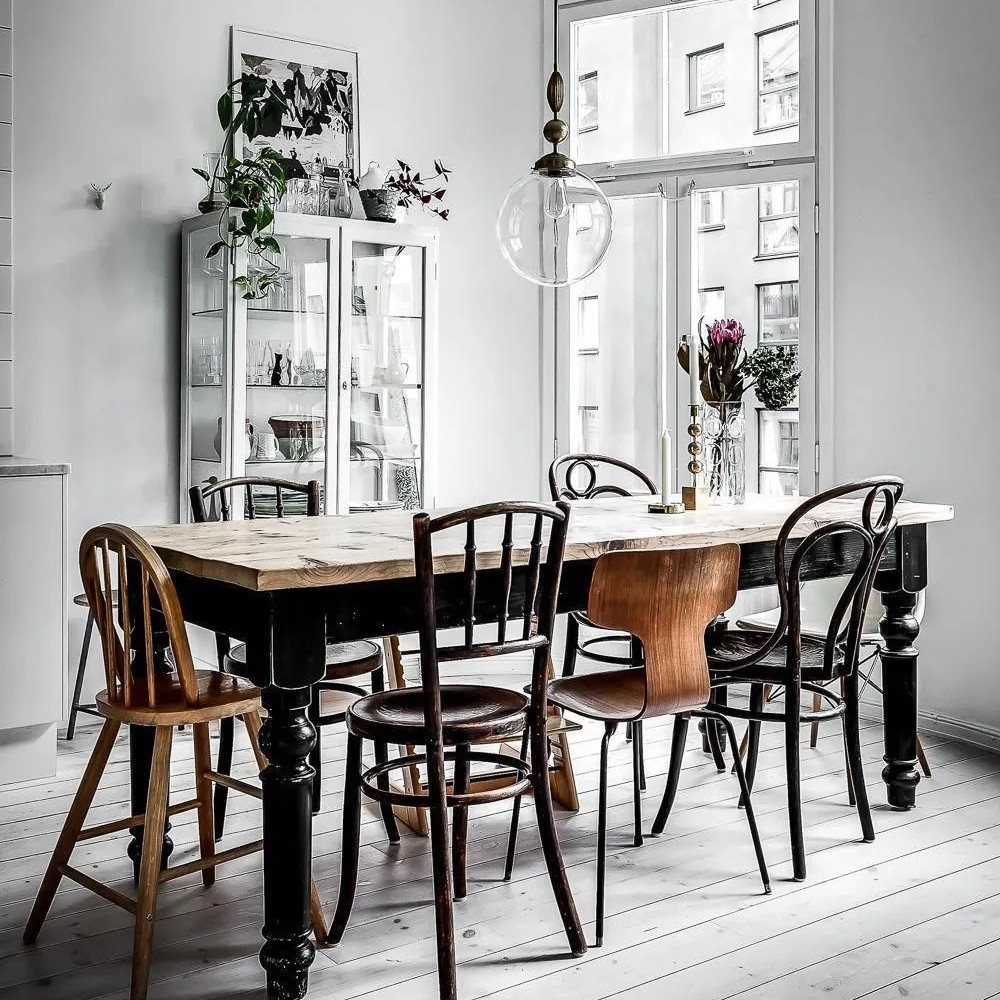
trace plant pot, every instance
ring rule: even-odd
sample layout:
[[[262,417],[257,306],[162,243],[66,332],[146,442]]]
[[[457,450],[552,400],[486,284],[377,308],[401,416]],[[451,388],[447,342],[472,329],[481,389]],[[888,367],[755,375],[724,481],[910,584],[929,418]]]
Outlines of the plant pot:
[[[745,456],[746,425],[743,401],[735,402],[708,402],[704,408],[704,435],[706,464],[711,504],[744,504],[746,493]]]
[[[396,213],[399,202],[399,192],[386,188],[361,190],[360,195],[366,218],[371,221],[390,222],[396,222]]]

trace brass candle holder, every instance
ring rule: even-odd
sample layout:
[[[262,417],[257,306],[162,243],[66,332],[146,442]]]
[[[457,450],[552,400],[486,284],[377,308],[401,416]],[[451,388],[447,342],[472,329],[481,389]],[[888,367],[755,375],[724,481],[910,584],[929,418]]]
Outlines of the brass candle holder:
[[[691,475],[692,481],[691,485],[682,487],[682,499],[685,509],[689,511],[706,509],[709,505],[709,488],[700,485],[700,477],[703,470],[703,465],[701,460],[702,444],[701,406],[692,403],[690,407],[691,422],[687,429],[690,439],[687,450],[691,457],[688,466],[688,470]]]

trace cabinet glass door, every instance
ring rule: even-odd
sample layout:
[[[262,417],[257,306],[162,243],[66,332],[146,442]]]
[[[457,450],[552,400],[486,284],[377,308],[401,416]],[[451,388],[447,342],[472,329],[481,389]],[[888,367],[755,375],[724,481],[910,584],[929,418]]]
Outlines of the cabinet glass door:
[[[349,484],[346,498],[350,510],[378,507],[418,508],[423,504],[424,386],[426,310],[425,282],[426,248],[378,242],[350,241],[351,288],[349,339]]]
[[[231,468],[227,458],[226,440],[227,382],[225,319],[227,268],[227,252],[221,252],[208,261],[206,251],[219,238],[216,230],[210,227],[192,232],[188,235],[187,262],[187,300],[188,384],[186,388],[190,465],[187,485],[202,484],[212,478],[225,478]],[[181,511],[187,510],[187,496],[181,496]]]
[[[264,298],[246,302],[245,364],[236,368],[245,370],[245,427],[234,431],[238,463],[244,461],[247,475],[326,483],[328,420],[328,326],[330,282],[329,243],[324,238],[278,236],[281,252],[265,262],[277,279]],[[285,497],[284,514],[305,513],[305,497]],[[262,493],[261,504],[274,503],[274,491]]]

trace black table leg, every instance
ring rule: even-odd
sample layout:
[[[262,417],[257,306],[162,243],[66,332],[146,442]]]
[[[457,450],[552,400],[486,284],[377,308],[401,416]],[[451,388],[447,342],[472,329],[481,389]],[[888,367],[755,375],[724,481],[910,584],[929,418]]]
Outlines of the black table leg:
[[[155,728],[150,726],[129,726],[130,787],[131,812],[133,816],[145,813],[146,809]],[[129,827],[131,838],[127,848],[127,854],[133,865],[133,880],[138,883],[144,826]],[[165,824],[163,842],[162,867],[166,867],[173,845],[171,838],[167,835],[170,829],[169,819]]]
[[[897,528],[895,539],[895,565],[880,569],[875,581],[885,612],[878,626],[884,641],[882,651],[885,766],[881,775],[887,787],[887,799],[890,806],[899,809],[914,808],[920,775],[917,766],[917,650],[915,644],[920,629],[914,613],[918,592],[927,587],[926,524]]]
[[[267,995],[274,1000],[298,1000],[307,993],[308,970],[315,956],[315,947],[309,936],[312,821],[312,784],[314,772],[307,759],[316,741],[315,729],[309,719],[310,688],[287,690],[271,686],[263,690],[263,703],[269,714],[261,730],[261,747],[269,762],[262,774],[264,862],[264,942],[259,959],[267,975]]]
[[[885,644],[881,652],[884,724],[885,767],[881,775],[887,787],[887,799],[890,806],[899,809],[909,809],[915,806],[916,788],[920,780],[916,750],[917,726],[917,650],[914,645],[919,631],[919,625],[913,613],[917,598],[915,594],[899,590],[881,594],[885,613],[878,626]]]

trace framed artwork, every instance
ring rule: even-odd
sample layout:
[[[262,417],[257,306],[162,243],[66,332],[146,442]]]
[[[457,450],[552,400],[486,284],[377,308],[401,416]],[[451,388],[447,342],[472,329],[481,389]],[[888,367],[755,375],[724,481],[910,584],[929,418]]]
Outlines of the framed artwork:
[[[328,171],[343,166],[358,174],[360,134],[358,108],[358,56],[356,52],[310,42],[266,34],[233,26],[231,43],[230,80],[238,80],[245,74],[253,74],[276,84],[286,98],[289,109],[283,120],[280,133],[274,137],[259,137],[249,144],[251,148],[273,147],[287,160],[297,159],[304,165],[320,158],[326,161]],[[243,157],[246,138],[239,133],[233,155]]]

